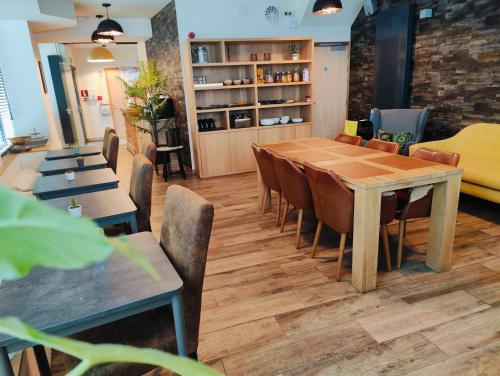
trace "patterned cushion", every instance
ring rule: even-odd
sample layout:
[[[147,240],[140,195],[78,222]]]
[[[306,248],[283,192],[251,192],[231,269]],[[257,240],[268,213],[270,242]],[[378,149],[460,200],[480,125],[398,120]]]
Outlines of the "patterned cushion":
[[[377,134],[377,138],[383,141],[394,142],[398,143],[400,146],[399,153],[401,154],[404,152],[406,145],[410,142],[412,134],[411,132],[389,132],[381,130],[379,130]]]

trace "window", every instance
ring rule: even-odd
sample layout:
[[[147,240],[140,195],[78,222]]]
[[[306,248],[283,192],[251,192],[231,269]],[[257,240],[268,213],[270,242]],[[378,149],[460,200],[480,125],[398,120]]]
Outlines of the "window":
[[[7,150],[10,145],[7,138],[6,133],[6,128],[12,129],[12,115],[10,109],[2,75],[0,70],[0,154]]]

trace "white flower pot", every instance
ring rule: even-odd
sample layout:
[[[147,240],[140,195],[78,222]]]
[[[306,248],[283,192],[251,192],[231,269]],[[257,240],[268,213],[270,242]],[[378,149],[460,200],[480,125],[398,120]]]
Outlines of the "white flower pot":
[[[74,171],[67,171],[66,173],[65,171],[65,176],[67,181],[71,181],[75,179],[75,175]]]
[[[293,61],[296,61],[300,59],[300,56],[297,52],[296,54],[292,54],[291,56]]]
[[[82,213],[82,209],[81,205],[76,206],[78,207],[73,208],[70,206],[67,208],[70,215],[74,217],[81,217]]]

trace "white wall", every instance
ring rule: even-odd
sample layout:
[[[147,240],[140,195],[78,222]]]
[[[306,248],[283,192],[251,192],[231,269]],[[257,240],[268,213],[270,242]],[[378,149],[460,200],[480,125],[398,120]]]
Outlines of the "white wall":
[[[102,138],[105,127],[109,126],[113,127],[113,122],[111,114],[107,115],[101,114],[100,107],[101,104],[109,104],[109,97],[104,72],[104,68],[109,67],[118,67],[123,68],[136,67],[138,59],[138,49],[137,45],[112,45],[108,46],[115,58],[115,62],[105,63],[91,63],[87,62],[87,57],[91,47],[72,47],[73,63],[77,69],[77,76],[79,88],[81,90],[93,91],[96,96],[101,96],[104,98],[100,102],[95,99],[82,100],[82,107],[88,138]],[[93,44],[89,46],[95,47]]]
[[[26,135],[32,133],[35,127],[43,135],[49,135],[49,122],[45,106],[44,98],[36,56],[31,40],[30,30],[27,21],[0,21],[0,65],[3,75],[13,117],[14,135]]]

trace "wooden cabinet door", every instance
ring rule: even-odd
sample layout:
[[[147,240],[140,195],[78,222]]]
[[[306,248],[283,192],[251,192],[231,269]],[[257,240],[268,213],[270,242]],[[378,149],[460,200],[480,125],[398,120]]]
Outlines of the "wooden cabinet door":
[[[282,140],[291,140],[296,138],[296,127],[293,125],[287,125],[282,128]]]
[[[231,170],[233,173],[238,172],[248,172],[256,170],[256,163],[251,144],[254,143],[258,143],[258,129],[248,129],[250,130],[232,131],[230,134],[230,144],[231,166]]]
[[[229,133],[225,132],[226,133],[204,134],[200,134],[199,137],[200,157],[201,167],[201,177],[205,177],[225,175],[231,173],[230,147],[229,146]]]
[[[273,127],[271,126],[267,129],[260,128],[258,132],[259,132],[259,144],[262,145],[281,141],[283,139],[282,130],[280,127]]]
[[[296,128],[296,138],[300,139],[301,138],[307,138],[312,137],[312,126],[311,124],[308,124],[304,125],[297,125]]]

